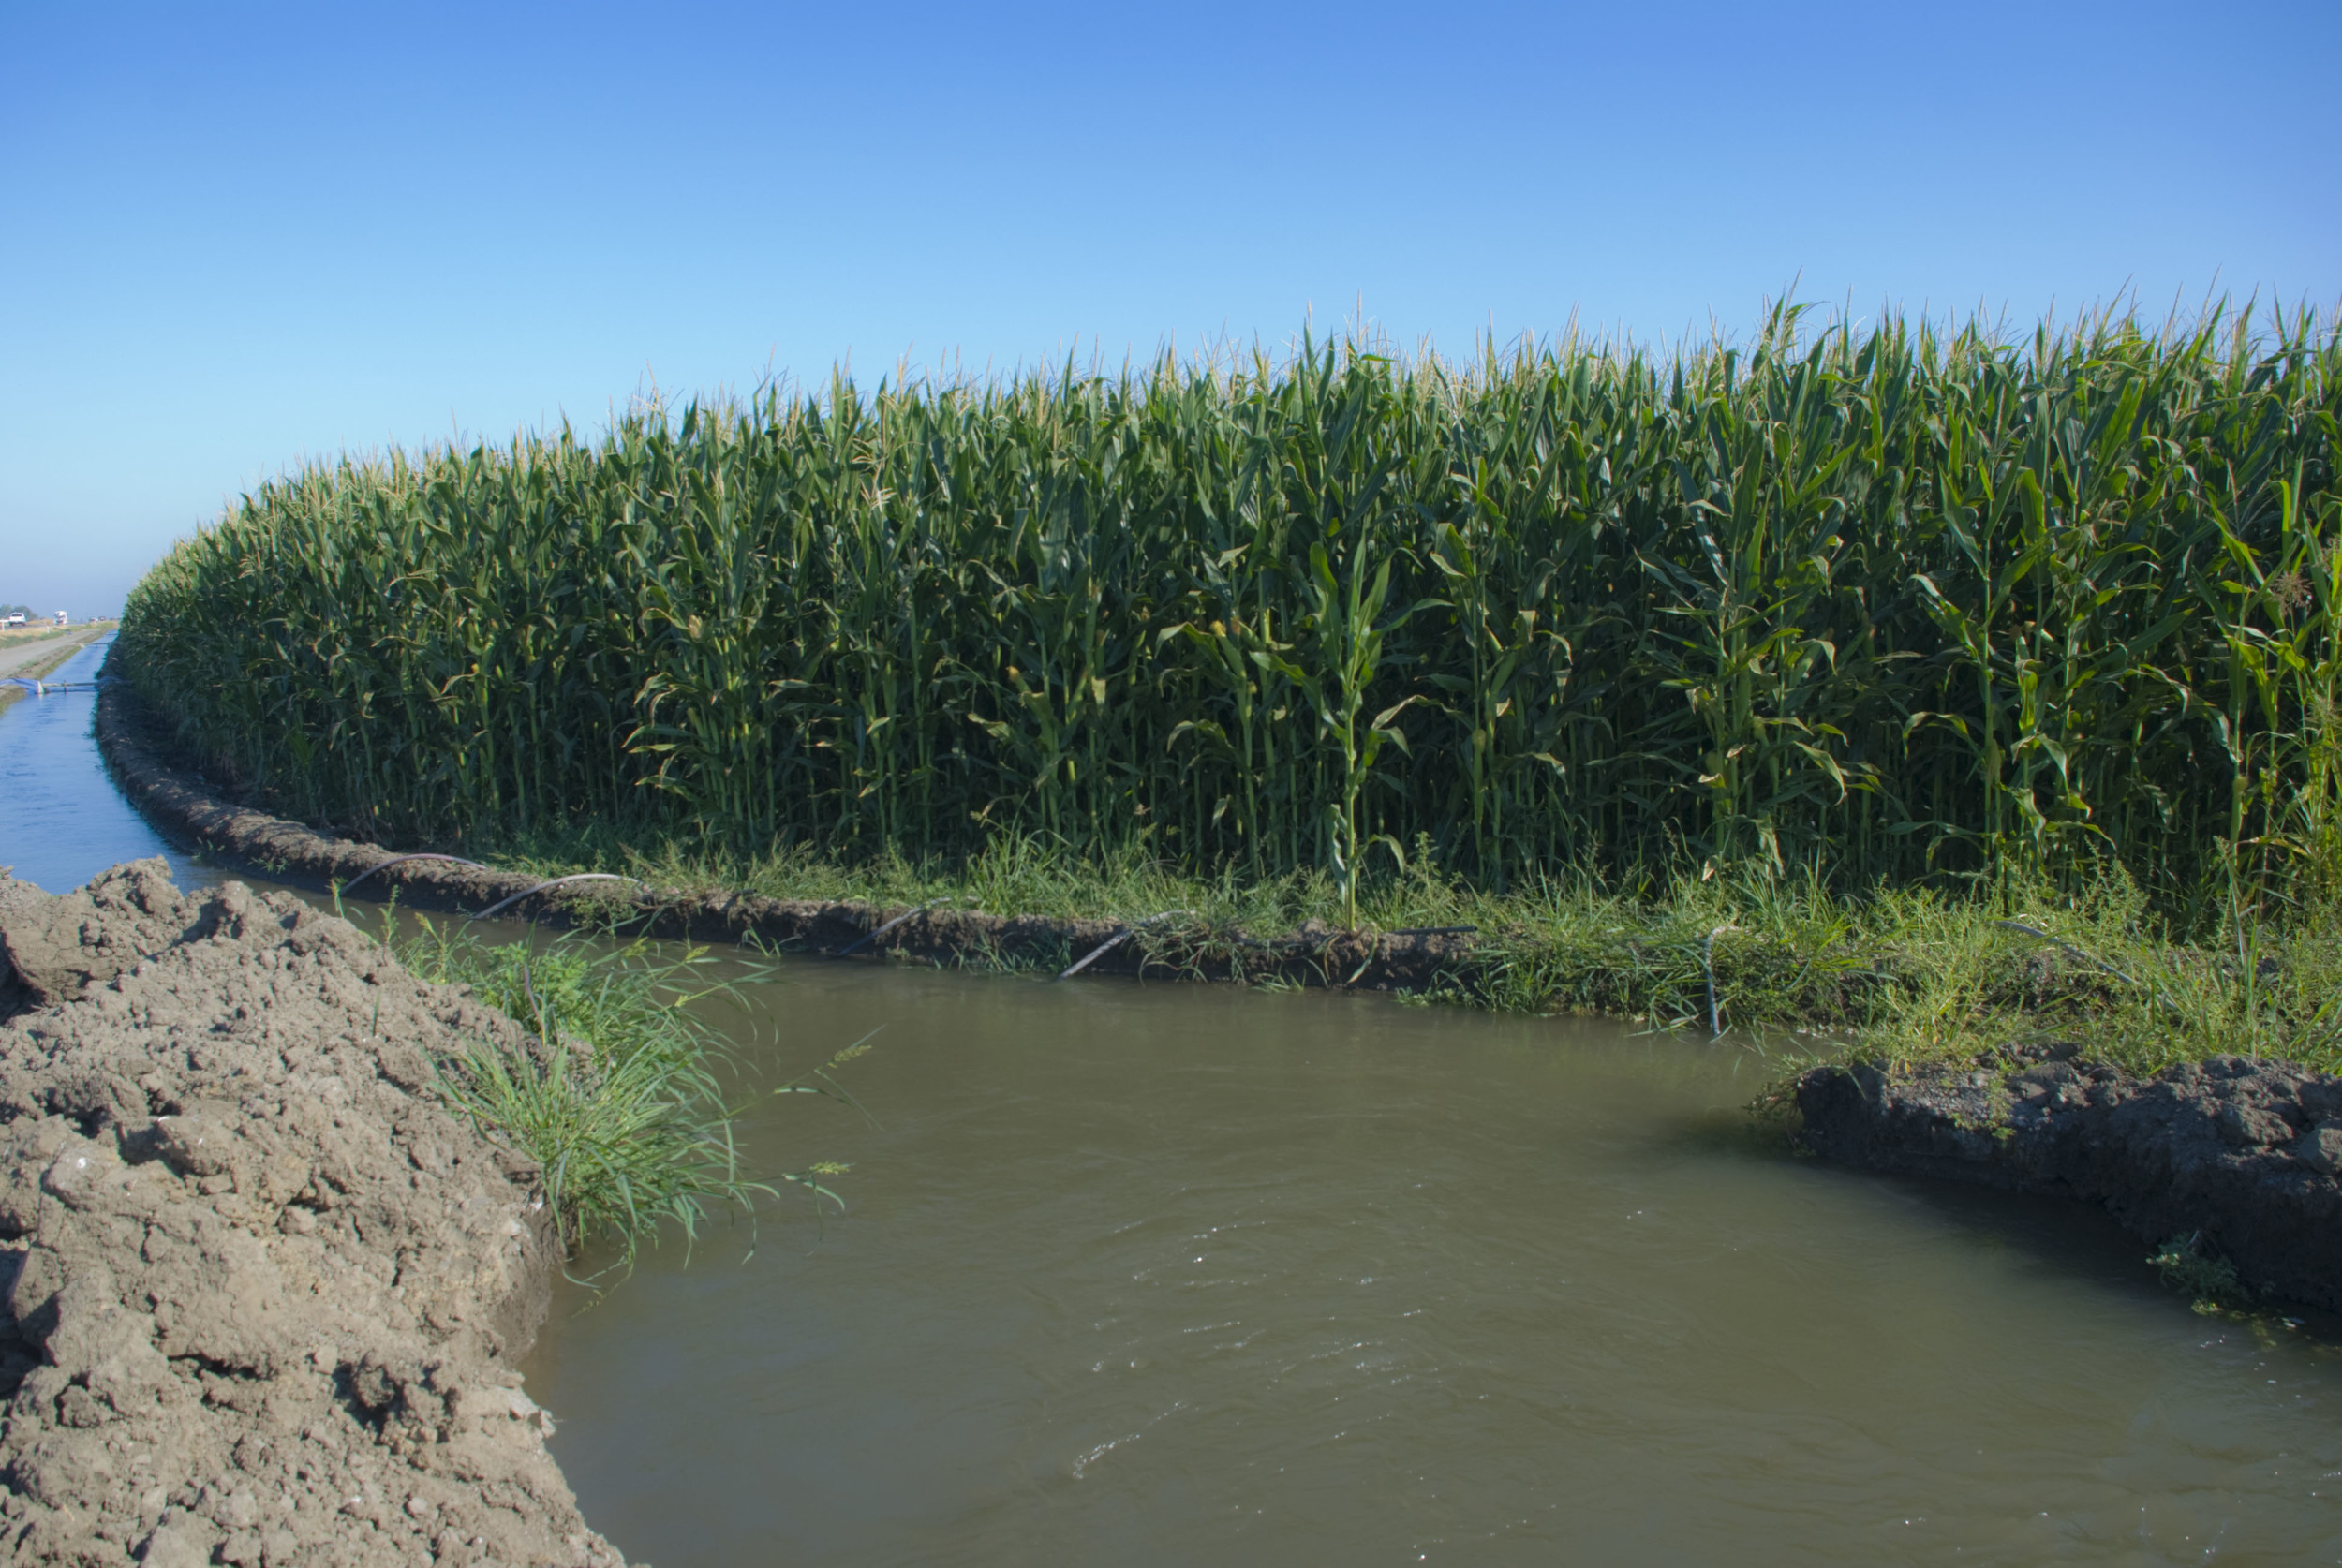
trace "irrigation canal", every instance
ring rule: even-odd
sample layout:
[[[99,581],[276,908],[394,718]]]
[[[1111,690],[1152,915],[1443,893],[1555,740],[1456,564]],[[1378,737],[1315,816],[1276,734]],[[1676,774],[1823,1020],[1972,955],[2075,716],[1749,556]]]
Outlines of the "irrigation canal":
[[[2342,1561],[2342,1354],[2280,1324],[2200,1316],[2152,1282],[2134,1245],[2088,1209],[1851,1175],[1767,1154],[1738,1130],[1764,1062],[1749,1053],[1593,1024],[1493,1017],[1341,995],[966,977],[856,962],[749,967],[729,1019],[754,1071],[776,1083],[883,1025],[847,1079],[876,1125],[825,1101],[767,1097],[746,1119],[746,1154],[768,1172],[835,1159],[852,1212],[816,1223],[800,1193],[764,1214],[752,1258],[743,1231],[661,1251],[600,1299],[569,1289],[527,1368],[530,1393],[562,1418],[554,1447],[589,1518],[632,1558],[675,1568],[745,1563],[1801,1563]],[[0,862],[56,891],[160,844],[108,784],[89,737],[89,692],[64,692],[0,713]],[[183,880],[219,874],[174,855]]]
[[[74,688],[37,696],[27,694],[0,711],[0,864],[53,894],[67,891],[123,860],[162,855],[183,889],[222,880],[222,873],[167,844],[112,785],[93,739],[94,683],[112,639],[108,637],[77,652],[43,681]]]

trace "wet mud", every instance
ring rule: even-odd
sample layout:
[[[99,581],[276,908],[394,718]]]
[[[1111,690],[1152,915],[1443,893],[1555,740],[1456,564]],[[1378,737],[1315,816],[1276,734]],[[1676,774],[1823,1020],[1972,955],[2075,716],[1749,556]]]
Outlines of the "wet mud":
[[[543,1440],[550,1427],[513,1370],[542,1320],[557,1259],[535,1171],[445,1110],[431,1092],[431,1058],[467,1038],[523,1042],[516,1025],[459,991],[417,981],[356,928],[290,897],[230,884],[198,897],[180,894],[160,861],[139,861],[58,897],[0,874],[0,1557],[32,1564],[570,1564],[618,1568],[619,1555],[587,1528]]]
[[[2228,1260],[2246,1287],[2272,1301],[2342,1313],[2342,1080],[2277,1063],[2231,1057],[2174,1065],[2146,1078],[2086,1060],[2076,1046],[2029,1047],[1996,1064],[1902,1072],[1865,1063],[1827,1065],[1804,1072],[1794,1087],[1802,1140],[1811,1151],[1832,1161],[1899,1174],[1949,1179],[2099,1203],[2131,1233],[2155,1246],[2178,1239],[2208,1259]]]

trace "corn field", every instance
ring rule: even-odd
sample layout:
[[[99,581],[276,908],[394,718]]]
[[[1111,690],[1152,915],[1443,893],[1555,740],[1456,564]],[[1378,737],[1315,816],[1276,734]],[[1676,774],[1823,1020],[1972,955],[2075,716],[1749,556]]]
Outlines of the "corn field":
[[[268,484],[172,551],[132,594],[114,664],[199,752],[293,813],[396,842],[489,841],[588,819],[706,844],[955,857],[1001,833],[1256,875],[1314,865],[1341,880],[1422,854],[1492,886],[1550,865],[1793,867],[1842,882],[2074,872],[2116,860],[2151,883],[2197,878],[2224,858],[2279,868],[2336,830],[2342,337],[2312,311],[2261,322],[2237,311],[2157,331],[2112,312],[2013,340],[1987,329],[1891,321],[1865,331],[1778,306],[1754,342],[1660,355],[1574,339],[1488,351],[1472,363],[1393,357],[1356,341],[1123,370],[799,392],[628,414],[599,440],[561,431],[490,445],[324,464]]]

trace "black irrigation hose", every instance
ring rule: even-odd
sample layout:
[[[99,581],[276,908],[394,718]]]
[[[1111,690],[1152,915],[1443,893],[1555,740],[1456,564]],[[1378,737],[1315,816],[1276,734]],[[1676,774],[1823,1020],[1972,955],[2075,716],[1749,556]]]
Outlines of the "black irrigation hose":
[[[1367,956],[1343,983],[1344,986],[1355,984],[1379,955],[1382,943],[1389,938],[1459,934],[1477,932],[1478,926],[1467,925],[1405,928],[1387,932],[1378,932],[1371,942]]]
[[[393,855],[378,862],[343,885],[341,891],[346,894],[367,878],[403,862],[418,860],[426,860],[446,862],[487,869],[482,863],[450,855],[426,852],[414,852]]]
[[[938,899],[907,911],[877,927],[832,955],[833,959],[842,959],[915,916],[947,903],[963,902],[974,902],[971,896],[963,895],[959,897]]]
[[[614,880],[640,883],[639,879],[610,873],[580,873],[556,878],[537,884],[513,895],[469,917],[470,922],[486,918],[524,899],[551,888],[568,883],[590,880]]]
[[[2005,919],[1995,922],[1996,926],[2024,932],[2055,945],[2103,971],[2134,986],[2141,983],[2113,966],[2097,957],[2075,945],[2026,923]],[[2150,985],[2149,990],[2150,999],[2159,1002],[2173,1013],[2185,1016],[2185,1012],[2170,997],[2161,995]]]
[[[1176,915],[1193,914],[1194,910],[1182,909],[1164,911],[1120,930],[1056,977],[1059,982],[1070,979],[1097,959],[1145,926]]]
[[[1995,926],[2024,932],[2052,943],[2106,972],[2133,984],[2138,984],[2134,979],[2110,964],[2098,959],[2081,948],[2037,927],[2017,920],[2004,919],[1995,922]]]

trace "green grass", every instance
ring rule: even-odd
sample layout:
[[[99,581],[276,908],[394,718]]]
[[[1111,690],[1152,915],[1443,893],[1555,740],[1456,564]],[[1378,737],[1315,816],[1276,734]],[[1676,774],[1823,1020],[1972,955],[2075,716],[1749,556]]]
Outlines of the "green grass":
[[[1574,870],[1496,893],[1445,874],[1419,854],[1403,873],[1377,872],[1356,889],[1358,922],[1371,930],[1475,925],[1481,964],[1430,998],[1513,1012],[1603,1013],[1706,1035],[1712,972],[1720,1021],[1739,1038],[1791,1062],[1856,1043],[1866,1054],[1905,1064],[1972,1059],[2021,1043],[2078,1039],[2097,1057],[2146,1072],[2173,1061],[2226,1054],[2277,1057],[2330,1072],[2342,1071],[2342,924],[2329,901],[2304,908],[2204,899],[2197,925],[2179,930],[2118,872],[2077,889],[2039,879],[1994,890],[1881,886],[1858,895],[1800,879],[1684,872],[1621,887]],[[775,897],[914,905],[943,901],[997,913],[1136,922],[1170,910],[1193,911],[1135,938],[1172,962],[1242,930],[1257,938],[1344,919],[1344,891],[1325,872],[1196,878],[1132,854],[1090,860],[1026,837],[1004,836],[967,862],[915,864],[895,854],[850,865],[787,851],[749,859],[628,841],[599,827],[549,836],[493,858],[509,868],[549,877],[576,869],[618,870],[689,895],[745,890]]]
[[[771,389],[744,403],[638,408],[596,440],[564,430],[488,445],[325,462],[263,486],[159,563],[131,596],[116,662],[200,753],[291,812],[403,843],[508,841],[583,820],[753,860],[793,844],[837,861],[967,859],[1003,832],[1266,887],[1331,886],[1351,921],[1372,879],[1427,837],[1443,865],[1492,890],[1537,889],[1565,865],[1628,886],[1683,866],[1862,891],[1885,883],[2090,886],[2116,866],[2165,901],[2191,899],[2228,863],[2274,886],[2336,826],[2342,336],[2309,311],[2157,324],[2112,312],[2010,335],[1993,323],[1853,325],[1785,305],[1752,338],[1663,354],[1571,338],[1452,361],[1399,359],[1366,342],[984,381]]]
[[[467,985],[481,1000],[522,1023],[529,1037],[520,1049],[483,1038],[438,1064],[442,1095],[493,1141],[536,1162],[562,1244],[573,1253],[598,1242],[615,1249],[619,1271],[631,1267],[640,1248],[672,1225],[690,1246],[712,1219],[753,1220],[756,1203],[778,1190],[744,1172],[733,1134],[744,1091],[724,1043],[694,1006],[734,988],[712,975],[705,952],[633,942],[597,942],[574,933],[548,944],[485,944],[453,923],[419,919],[412,933],[392,942],[400,963],[427,982]],[[769,1092],[842,1095],[828,1072],[861,1052],[852,1046],[813,1072]],[[816,1165],[778,1177],[837,1202],[822,1180],[841,1167]]]

